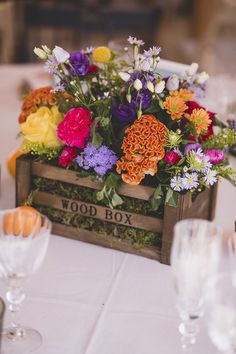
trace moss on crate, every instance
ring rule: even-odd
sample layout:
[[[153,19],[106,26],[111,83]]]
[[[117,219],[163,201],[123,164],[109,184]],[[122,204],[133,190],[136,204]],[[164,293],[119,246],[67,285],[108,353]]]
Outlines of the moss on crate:
[[[33,177],[33,188],[43,192],[46,192],[68,198],[104,206],[108,206],[105,200],[98,201],[96,197],[97,190],[90,188],[86,187],[58,181],[40,177]],[[139,214],[159,217],[163,217],[164,207],[164,203],[159,207],[158,211],[153,212],[149,201],[142,200],[140,199],[122,196],[123,204],[116,207],[116,209]]]
[[[80,215],[76,213],[67,212],[59,210],[52,208],[34,205],[40,212],[48,216],[52,222],[57,222],[69,226],[80,228],[91,231],[95,232],[98,234],[104,235],[109,238],[112,246],[112,240],[114,237],[127,240],[133,244],[133,246],[139,249],[148,246],[161,246],[161,235],[150,231],[144,230],[113,223],[93,218]]]

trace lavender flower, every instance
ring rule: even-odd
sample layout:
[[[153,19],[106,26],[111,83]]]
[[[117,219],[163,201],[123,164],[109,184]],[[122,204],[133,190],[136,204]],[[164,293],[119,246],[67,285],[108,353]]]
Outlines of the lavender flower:
[[[55,75],[57,71],[59,64],[57,60],[54,55],[48,55],[48,59],[45,63],[44,68],[50,75]]]
[[[194,143],[186,145],[184,151],[184,155],[187,155],[187,153],[194,150],[199,150],[197,149],[201,148],[201,144],[199,143],[195,143],[193,144]]]
[[[182,180],[180,176],[174,176],[170,181],[170,185],[173,190],[178,191],[178,192],[182,190]]]
[[[198,176],[196,172],[192,173],[185,173],[182,178],[181,181],[181,182],[182,189],[191,190],[189,189],[197,188],[197,187],[199,184],[198,180]]]
[[[142,46],[146,43],[142,40],[138,40],[136,37],[129,36],[127,40],[129,43],[129,44],[133,45]]]
[[[205,182],[207,186],[211,186],[215,184],[217,181],[217,177],[216,179],[217,172],[213,170],[208,169],[206,172],[205,176],[202,177],[204,178],[202,178],[204,182]]]
[[[153,47],[146,51],[145,49],[144,51],[144,55],[146,58],[153,57],[157,57],[159,54],[161,50],[161,48],[159,47],[153,46]]]
[[[114,152],[103,145],[99,147],[95,147],[90,143],[88,143],[81,154],[76,158],[79,167],[81,167],[86,170],[92,168],[99,176],[103,177],[113,166],[116,162],[117,161],[117,157]]]
[[[76,73],[79,76],[83,76],[87,74],[88,72],[89,64],[89,60],[86,54],[83,53],[79,51],[78,52],[70,54],[70,56],[69,60],[72,66],[73,66],[73,70],[70,66],[67,65],[67,68],[72,76],[75,76]]]

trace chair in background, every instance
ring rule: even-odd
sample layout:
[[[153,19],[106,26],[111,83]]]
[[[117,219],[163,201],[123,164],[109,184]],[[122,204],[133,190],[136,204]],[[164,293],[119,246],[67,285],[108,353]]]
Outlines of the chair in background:
[[[13,7],[14,5],[12,1],[8,1],[6,2],[0,3],[0,63],[8,63],[12,61],[14,56],[14,47],[15,43],[14,30],[14,26]]]
[[[72,0],[56,2],[48,2],[37,0],[26,0],[17,5],[22,14],[22,27],[18,37],[19,48],[17,61],[31,61],[35,59],[32,53],[33,47],[42,44],[47,44],[50,46],[59,45],[64,46],[69,50],[74,50],[90,44],[95,45],[105,43],[114,38],[132,35],[142,37],[148,46],[155,44],[156,33],[161,15],[161,6],[153,6],[146,8],[140,5],[135,6],[134,8],[124,7],[117,7],[111,1],[107,0],[88,2],[85,0]]]

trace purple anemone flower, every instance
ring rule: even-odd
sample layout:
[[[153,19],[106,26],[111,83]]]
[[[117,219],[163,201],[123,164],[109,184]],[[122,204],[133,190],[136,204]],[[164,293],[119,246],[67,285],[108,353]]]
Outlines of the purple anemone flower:
[[[76,72],[78,76],[83,76],[87,74],[89,66],[89,60],[86,54],[83,53],[79,51],[78,52],[72,53],[71,52],[69,60],[74,69],[74,70],[69,66],[67,66],[67,67],[69,71],[72,76],[75,76],[75,72]]]
[[[122,122],[132,123],[137,117],[137,113],[135,107],[135,106],[133,103],[119,104],[116,102],[114,102],[114,106],[112,110],[112,115],[117,118]]]
[[[139,92],[136,91],[132,92],[131,97],[131,103],[135,104],[136,108],[139,109],[140,101],[142,101],[141,107],[143,111],[144,110],[147,109],[148,105],[149,106],[152,96],[149,90],[143,90]]]

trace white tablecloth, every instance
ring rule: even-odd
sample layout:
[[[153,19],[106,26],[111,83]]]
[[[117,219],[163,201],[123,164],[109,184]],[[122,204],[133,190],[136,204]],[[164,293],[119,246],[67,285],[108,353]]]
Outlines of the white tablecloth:
[[[170,267],[148,259],[68,239],[53,235],[45,261],[38,273],[34,275],[28,284],[26,291],[27,297],[23,307],[22,320],[24,324],[38,329],[43,334],[43,346],[35,352],[40,354],[181,354],[179,335],[177,329],[179,319],[175,307],[175,301]],[[27,77],[36,81],[41,67],[35,66],[0,66],[0,120],[1,124],[0,133],[0,159],[2,166],[2,175],[0,204],[1,208],[9,208],[14,207],[14,181],[8,174],[5,167],[5,161],[9,152],[19,146],[16,136],[18,131],[17,117],[20,106],[17,95],[17,88],[21,80]],[[225,229],[232,231],[236,213],[235,207],[236,192],[228,182],[221,182],[219,190],[217,204],[216,221],[223,225]],[[212,354],[216,352],[206,335],[206,331],[203,323],[196,343],[192,353]],[[0,284],[0,296],[4,297],[6,289],[5,284]],[[6,315],[5,322],[9,319]]]

